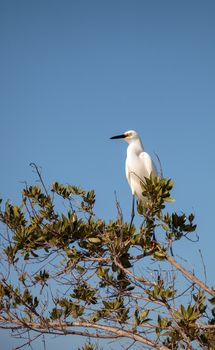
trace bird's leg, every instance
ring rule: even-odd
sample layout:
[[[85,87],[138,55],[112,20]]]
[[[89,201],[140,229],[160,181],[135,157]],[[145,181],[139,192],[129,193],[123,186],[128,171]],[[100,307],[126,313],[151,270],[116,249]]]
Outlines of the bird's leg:
[[[173,252],[172,243],[172,239],[170,242],[170,252],[172,256],[174,256]]]
[[[135,201],[135,197],[133,194],[132,199],[132,209],[131,218],[129,232],[131,229],[132,225],[135,214],[134,207]]]
[[[149,209],[147,213],[146,214],[146,218],[145,216],[146,222],[146,224],[148,224],[150,229],[151,237],[153,241],[156,241],[155,230],[154,219],[152,218],[150,210]]]
[[[154,227],[153,229],[152,236],[154,241],[156,241],[155,231]]]

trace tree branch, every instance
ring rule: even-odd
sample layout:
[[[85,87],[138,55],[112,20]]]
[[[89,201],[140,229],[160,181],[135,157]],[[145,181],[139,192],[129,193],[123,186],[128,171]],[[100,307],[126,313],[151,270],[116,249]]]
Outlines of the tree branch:
[[[156,284],[155,282],[151,282],[132,273],[132,272],[125,268],[123,266],[119,261],[116,260],[118,259],[114,259],[114,263],[125,273],[129,275],[135,279],[133,280],[135,280],[144,284],[148,286],[155,286]]]
[[[199,279],[192,273],[187,270],[182,266],[171,256],[167,256],[166,258],[168,262],[172,265],[184,275],[189,279],[196,284],[202,289],[213,296],[215,296],[215,290],[214,290],[209,287]]]
[[[11,319],[7,321],[12,324],[21,325],[34,331],[42,333],[51,334],[63,335],[68,334],[73,334],[85,336],[90,336],[98,338],[129,338],[152,347],[158,350],[171,350],[167,347],[159,344],[139,334],[135,334],[132,330],[128,330],[122,329],[118,327],[114,327],[98,324],[87,322],[78,321],[70,322],[47,322],[46,327],[40,323],[34,323],[30,322],[28,323],[24,323],[20,320],[15,319]],[[70,327],[80,327],[91,328],[104,331],[108,333],[114,333],[105,335],[97,333],[90,333],[86,331],[85,332],[67,329]]]

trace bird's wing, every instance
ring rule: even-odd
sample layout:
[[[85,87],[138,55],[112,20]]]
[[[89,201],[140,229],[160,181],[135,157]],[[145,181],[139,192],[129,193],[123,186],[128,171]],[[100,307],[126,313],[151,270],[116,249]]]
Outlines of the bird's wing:
[[[157,176],[157,170],[155,165],[149,154],[145,152],[142,152],[139,156],[139,157],[141,160],[144,166],[144,168],[147,174],[144,176],[149,177],[150,177],[151,174],[155,176]]]
[[[125,167],[126,177],[129,184],[130,186],[130,170],[129,169],[127,159],[126,162]]]

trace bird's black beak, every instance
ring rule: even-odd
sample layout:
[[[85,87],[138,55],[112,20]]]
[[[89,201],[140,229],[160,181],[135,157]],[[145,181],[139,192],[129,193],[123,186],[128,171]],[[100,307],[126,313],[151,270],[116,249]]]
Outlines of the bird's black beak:
[[[127,136],[125,134],[121,134],[121,135],[114,136],[109,139],[117,139],[124,138]]]

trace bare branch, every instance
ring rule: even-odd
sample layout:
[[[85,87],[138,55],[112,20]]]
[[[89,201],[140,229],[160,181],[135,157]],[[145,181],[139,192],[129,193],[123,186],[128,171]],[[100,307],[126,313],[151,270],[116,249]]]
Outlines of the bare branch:
[[[53,334],[62,335],[69,334],[73,334],[98,338],[116,338],[123,337],[129,338],[152,347],[159,350],[170,350],[166,346],[157,344],[157,343],[147,338],[142,336],[143,335],[136,334],[131,330],[127,330],[116,327],[102,325],[100,324],[95,324],[88,322],[74,321],[76,322],[48,322],[45,329],[42,324],[35,323],[31,323],[25,324],[24,323],[25,327],[41,333]],[[84,327],[91,328],[104,331],[113,334],[109,335],[103,335],[99,333],[93,334],[88,333],[90,332],[83,332],[75,331],[68,329],[70,327]],[[14,323],[19,325],[23,324],[21,321],[14,320],[10,320],[11,323]],[[56,334],[52,332],[57,331]]]
[[[121,263],[115,259],[114,260],[115,264],[124,272],[134,278],[134,280],[140,282],[145,285],[150,286],[155,286],[156,284],[155,282],[151,282],[147,280],[144,278],[142,278],[136,275],[127,269],[123,267]]]
[[[168,262],[172,265],[184,275],[189,279],[196,284],[202,289],[208,293],[213,296],[215,296],[215,290],[214,290],[210,288],[193,274],[180,265],[172,256],[167,256],[166,258]]]

